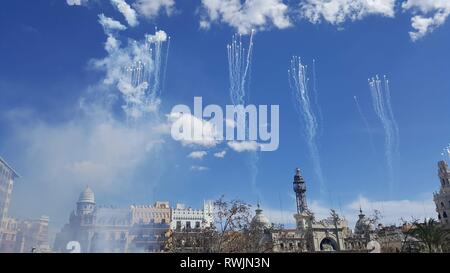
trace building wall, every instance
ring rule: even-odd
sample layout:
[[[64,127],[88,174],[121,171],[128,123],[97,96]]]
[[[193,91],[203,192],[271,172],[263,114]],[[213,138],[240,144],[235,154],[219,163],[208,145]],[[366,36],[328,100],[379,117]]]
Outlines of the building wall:
[[[171,218],[171,210],[168,202],[156,202],[153,206],[145,205],[140,205],[136,206],[134,205],[130,207],[131,213],[131,224],[138,224],[161,223],[169,223]]]
[[[36,252],[49,252],[50,248],[48,234],[49,219],[47,216],[43,216],[39,219],[33,220],[28,220],[20,221],[18,228],[16,242],[15,252],[25,253]]]
[[[194,209],[187,207],[183,204],[177,204],[175,208],[172,209],[171,216],[170,228],[173,230],[192,229],[201,229],[206,228],[211,226],[213,222],[213,203],[209,201],[204,203],[203,209],[199,210]]]
[[[16,239],[17,235],[18,227],[19,224],[17,220],[13,218],[4,218],[2,222],[2,231],[0,241],[0,252],[6,253],[10,253],[15,252],[16,246]]]
[[[18,176],[11,167],[0,157],[0,251],[7,252],[11,252],[11,247],[14,243],[15,237],[15,228],[14,228],[16,224],[15,220],[8,217],[8,213],[11,201],[11,197],[13,189],[14,179]]]

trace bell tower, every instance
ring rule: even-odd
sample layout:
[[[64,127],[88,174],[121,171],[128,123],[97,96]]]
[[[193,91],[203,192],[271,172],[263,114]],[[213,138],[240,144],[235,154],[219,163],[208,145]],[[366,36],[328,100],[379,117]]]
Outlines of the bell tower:
[[[438,214],[438,218],[443,227],[450,230],[450,169],[445,161],[440,161],[438,164],[438,174],[440,182],[440,190],[434,194],[434,200],[436,207],[436,211]]]

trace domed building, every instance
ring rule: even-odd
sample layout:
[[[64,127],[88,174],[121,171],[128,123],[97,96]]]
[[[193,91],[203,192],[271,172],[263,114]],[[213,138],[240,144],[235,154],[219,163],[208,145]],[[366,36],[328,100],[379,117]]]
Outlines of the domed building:
[[[253,243],[254,252],[267,252],[269,249],[272,250],[273,246],[272,242],[271,227],[272,226],[268,218],[264,215],[263,211],[260,207],[259,201],[257,207],[255,211],[255,215],[252,219],[250,225],[250,234],[252,238]]]
[[[257,209],[255,211],[255,215],[252,220],[251,222],[251,226],[254,228],[261,229],[266,229],[270,228],[271,225],[269,219],[264,215],[263,211],[260,207],[260,206],[259,202],[257,205]]]
[[[88,215],[93,213],[95,209],[95,197],[94,193],[91,188],[88,185],[80,195],[77,204],[77,215]]]
[[[358,215],[359,219],[357,221],[355,225],[354,233],[359,235],[363,235],[373,231],[374,229],[374,227],[370,220],[363,213],[361,207],[360,210],[360,214]]]

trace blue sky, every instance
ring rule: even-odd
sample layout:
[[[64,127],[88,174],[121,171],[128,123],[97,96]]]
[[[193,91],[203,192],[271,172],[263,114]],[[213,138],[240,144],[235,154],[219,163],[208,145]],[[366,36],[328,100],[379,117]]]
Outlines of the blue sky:
[[[437,164],[443,148],[449,143],[450,90],[449,37],[450,26],[448,20],[439,21],[438,15],[446,19],[450,11],[450,6],[442,1],[405,1],[379,0],[380,7],[370,6],[334,14],[329,6],[320,6],[321,1],[304,1],[301,10],[298,1],[283,2],[279,0],[250,1],[258,4],[244,6],[228,20],[228,9],[207,4],[216,1],[159,1],[167,5],[153,7],[133,5],[134,1],[127,1],[136,12],[139,24],[133,27],[109,1],[68,2],[50,1],[9,1],[3,4],[0,16],[0,154],[22,174],[15,187],[12,213],[20,217],[34,217],[48,213],[58,227],[66,220],[80,192],[87,183],[95,190],[98,203],[121,206],[167,200],[199,207],[205,199],[218,198],[221,194],[255,203],[258,197],[274,221],[285,221],[296,206],[291,192],[294,169],[300,167],[307,182],[309,200],[318,213],[326,214],[327,207],[339,208],[347,217],[356,217],[356,209],[361,203],[365,210],[382,209],[388,222],[398,220],[399,216],[433,216],[432,192],[438,189]],[[156,26],[171,36],[166,82],[161,97],[160,120],[148,122],[157,125],[175,104],[193,105],[193,96],[202,96],[205,104],[230,105],[226,44],[237,31],[245,32],[249,27],[256,29],[248,104],[280,105],[280,146],[276,152],[261,152],[257,163],[256,190],[251,184],[252,171],[249,164],[250,153],[234,151],[222,143],[214,147],[184,146],[144,124],[133,127],[126,125],[119,92],[115,86],[104,86],[105,71],[94,68],[93,61],[109,57],[104,45],[107,38],[97,16],[102,13],[128,27],[115,36],[125,48],[128,38],[141,41],[146,33],[153,34]],[[322,113],[320,136],[317,140],[327,194],[321,192],[305,140],[303,127],[294,108],[287,72],[291,55],[298,55],[309,65],[316,59],[318,103]],[[399,127],[399,153],[395,156],[393,190],[389,191],[389,173],[385,156],[384,131],[374,111],[367,79],[377,74],[389,76],[393,112]],[[424,32],[418,37],[408,33],[413,30],[412,18],[417,18]],[[114,107],[104,109],[98,101],[110,96],[115,96]],[[280,9],[261,14],[266,20],[252,20],[252,16],[276,4]],[[368,132],[354,102],[356,95],[370,127]],[[193,151],[206,151],[207,155],[200,160],[187,157]],[[337,7],[344,7],[348,1],[334,0]],[[222,159],[212,155],[223,150],[227,152]],[[375,151],[370,146],[370,134],[375,144]],[[194,170],[191,166],[203,166],[204,170]],[[199,27],[201,21],[208,25],[207,29]],[[86,115],[84,105],[91,107]]]

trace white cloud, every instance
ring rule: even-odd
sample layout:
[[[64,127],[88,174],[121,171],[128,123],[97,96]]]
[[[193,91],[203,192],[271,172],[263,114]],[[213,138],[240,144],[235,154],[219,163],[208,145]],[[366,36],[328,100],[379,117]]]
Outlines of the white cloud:
[[[214,153],[214,156],[218,158],[224,158],[227,152],[228,151],[224,150],[219,152]]]
[[[173,0],[137,0],[133,5],[133,6],[137,11],[139,14],[147,18],[152,19],[156,18],[159,14],[161,10],[165,11],[167,15],[171,15],[173,11],[175,5],[175,1]]]
[[[191,152],[188,156],[190,158],[197,159],[201,159],[208,154],[207,153],[206,151],[195,151]]]
[[[138,25],[137,15],[135,10],[127,3],[123,0],[111,0],[111,4],[125,17],[125,19],[129,25],[133,27]]]
[[[253,151],[257,151],[259,149],[259,145],[257,142],[253,141],[231,141],[227,143],[230,148],[237,152]]]
[[[172,113],[168,116],[168,120],[172,127],[172,137],[176,140],[180,142],[185,146],[189,146],[196,145],[206,147],[211,147],[215,146],[221,142],[220,138],[224,138],[217,131],[213,123],[196,117],[188,113]],[[199,132],[198,136],[195,135],[195,132]]]
[[[194,165],[193,167],[192,165],[190,169],[193,171],[207,171],[208,169],[208,168],[204,166],[200,166]]]
[[[450,14],[450,1],[446,0],[407,0],[401,4],[404,10],[411,10],[417,14],[412,17],[411,21],[412,27],[415,30],[409,32],[410,36],[413,41],[417,41],[433,31],[438,27],[444,24],[446,20]]]
[[[360,205],[367,214],[374,210],[380,211],[382,216],[382,222],[385,224],[400,224],[402,218],[405,220],[410,220],[413,218],[419,219],[419,220],[430,217],[436,218],[435,206],[432,199],[431,193],[426,199],[420,200],[389,200],[385,201],[375,200],[371,200],[360,195],[357,200],[346,205],[345,209],[347,216],[350,212],[356,215]]]
[[[273,26],[279,29],[284,29],[292,25],[287,14],[288,10],[288,6],[281,0],[247,0],[242,2],[239,0],[202,0],[203,15],[200,24],[201,28],[209,28],[210,24],[219,22],[228,24],[242,34],[247,34],[253,29],[262,30]]]
[[[379,15],[389,17],[394,17],[395,13],[395,0],[303,0],[300,4],[301,16],[313,23],[318,23],[322,21],[326,21],[332,24],[337,25],[341,24],[348,20],[353,21],[360,20],[370,15]]]
[[[71,6],[79,6],[86,5],[88,2],[88,0],[66,0],[66,3]]]

